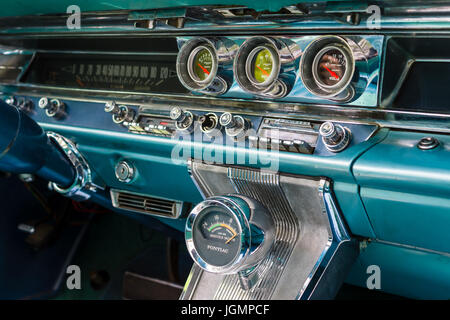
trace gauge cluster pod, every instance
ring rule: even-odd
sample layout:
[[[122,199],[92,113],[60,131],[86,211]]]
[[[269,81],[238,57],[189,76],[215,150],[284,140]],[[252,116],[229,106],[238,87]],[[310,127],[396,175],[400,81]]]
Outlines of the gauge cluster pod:
[[[251,273],[255,268],[268,254],[274,242],[275,236],[272,218],[265,207],[256,200],[240,195],[213,196],[196,205],[187,218],[185,235],[187,248],[194,261],[203,269],[209,272],[222,274]]]
[[[287,95],[291,90],[295,82],[296,76],[296,64],[295,62],[300,55],[301,51],[296,43],[288,39],[265,37],[261,36],[257,36],[248,39],[241,45],[235,59],[234,66],[234,73],[236,81],[243,90],[254,95],[270,98],[281,98]]]
[[[179,41],[180,50],[178,54],[176,67],[179,80],[185,87],[191,91],[212,95],[220,95],[226,93],[232,84],[233,78],[232,66],[238,47],[233,41],[223,37],[211,38],[195,37],[186,41],[183,40]]]
[[[368,62],[371,52],[376,52],[376,50],[370,50],[371,46],[366,40],[353,37],[323,36],[310,43],[304,51],[300,61],[300,77],[306,89],[311,93],[316,96],[335,101],[344,102],[349,102],[358,98],[365,90],[370,80],[367,76],[369,69]]]

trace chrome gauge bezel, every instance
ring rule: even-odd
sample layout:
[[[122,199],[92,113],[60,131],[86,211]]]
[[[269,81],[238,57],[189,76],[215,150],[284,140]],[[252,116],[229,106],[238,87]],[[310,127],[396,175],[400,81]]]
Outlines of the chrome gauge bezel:
[[[295,80],[294,61],[298,58],[300,51],[297,44],[287,39],[282,39],[260,36],[255,36],[244,41],[240,47],[233,64],[234,77],[241,89],[254,95],[272,99],[281,98],[287,95],[293,87]],[[265,48],[271,53],[273,62],[272,69],[270,77],[263,82],[258,82],[252,75],[252,64],[256,54]]]
[[[207,199],[195,206],[187,218],[186,225],[185,239],[187,248],[193,260],[203,269],[209,272],[224,274],[230,274],[238,272],[240,267],[246,264],[245,263],[246,258],[250,252],[251,237],[250,226],[248,219],[249,212],[243,212],[243,209],[235,202],[228,197],[219,197],[221,196]],[[232,259],[228,264],[220,266],[216,265],[204,259],[198,252],[194,238],[194,228],[204,215],[210,213],[211,207],[219,207],[225,210],[237,223],[238,229],[237,231],[238,235],[239,247]]]
[[[354,97],[355,91],[351,84],[355,71],[355,61],[352,50],[348,44],[343,38],[335,36],[325,36],[317,39],[309,44],[303,53],[300,62],[300,77],[306,89],[314,95],[319,97],[342,102],[349,101]],[[319,61],[322,57],[324,53],[331,50],[336,50],[342,53],[346,62],[346,69],[340,81],[333,85],[326,85],[319,79],[317,71]]]
[[[192,91],[200,91],[207,88],[213,81],[216,76],[218,68],[218,60],[216,51],[212,42],[205,38],[194,38],[184,43],[177,56],[177,65],[176,63],[177,74],[180,81],[186,88]],[[192,69],[192,63],[195,56],[202,49],[208,50],[212,57],[212,67],[209,76],[204,80],[196,79]]]
[[[237,51],[238,47],[235,42],[227,38],[223,37],[205,38],[207,37],[195,37],[188,39],[179,39],[178,44],[180,49],[177,58],[176,68],[178,77],[181,83],[190,91],[215,96],[223,94],[227,92],[231,86],[233,81],[232,68],[232,62]],[[198,52],[203,49],[208,50],[212,57],[212,65],[210,73],[204,80],[200,80],[195,74],[193,67],[193,63]]]
[[[251,51],[248,56],[245,63],[245,69],[246,75],[249,80],[254,86],[258,87],[265,88],[271,85],[275,81],[279,74],[280,66],[280,60],[278,52],[274,48],[270,46],[264,45],[260,45],[262,46],[258,46]],[[262,82],[258,82],[252,74],[252,70],[254,62],[255,56],[260,52],[264,50],[268,50],[270,52],[272,59],[272,68],[271,72],[269,76],[266,80]]]
[[[215,53],[211,47],[203,45],[200,45],[196,47],[189,53],[187,64],[187,70],[190,77],[193,82],[194,80],[197,84],[202,85],[206,85],[206,86],[210,84],[214,78],[217,72],[217,58]],[[198,79],[198,78],[193,69],[193,63],[196,56],[201,50],[207,50],[211,56],[212,58],[212,65],[211,70],[208,76],[203,80]]]

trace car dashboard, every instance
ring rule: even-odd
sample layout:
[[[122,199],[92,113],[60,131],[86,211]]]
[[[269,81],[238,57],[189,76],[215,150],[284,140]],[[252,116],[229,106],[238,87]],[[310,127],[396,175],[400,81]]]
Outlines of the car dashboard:
[[[195,263],[181,297],[187,299],[332,299],[343,282],[365,287],[370,265],[381,267],[383,291],[411,298],[448,299],[450,291],[449,257],[450,193],[450,107],[447,90],[450,66],[450,30],[446,14],[436,15],[429,7],[414,2],[415,11],[406,12],[404,7],[383,3],[381,24],[373,25],[370,10],[320,3],[284,7],[278,12],[258,11],[242,6],[198,6],[163,9],[98,12],[81,15],[81,28],[67,29],[67,15],[50,15],[41,20],[29,15],[26,19],[2,18],[0,22],[0,84],[2,100],[36,122],[70,159],[75,153],[76,181],[68,187],[52,182],[51,189],[73,199],[93,201],[116,212],[152,223],[155,219],[185,234],[187,248]],[[33,169],[17,169],[8,164],[1,170],[22,173]]]

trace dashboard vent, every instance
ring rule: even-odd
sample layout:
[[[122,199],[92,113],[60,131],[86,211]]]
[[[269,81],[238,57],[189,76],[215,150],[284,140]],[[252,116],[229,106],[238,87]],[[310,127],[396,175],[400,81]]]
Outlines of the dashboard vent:
[[[151,197],[151,196],[133,193],[113,189],[111,192],[112,205],[117,208],[141,213],[169,218],[177,218],[181,216],[182,212],[184,212],[184,207],[183,202],[175,201],[161,198]]]

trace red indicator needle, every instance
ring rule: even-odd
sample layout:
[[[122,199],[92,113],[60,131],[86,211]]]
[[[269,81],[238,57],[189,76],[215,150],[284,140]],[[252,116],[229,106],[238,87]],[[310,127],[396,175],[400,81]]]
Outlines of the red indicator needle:
[[[324,65],[323,66],[334,78],[339,80],[339,76],[334,72],[328,68]]]
[[[199,63],[198,64],[198,65],[205,73],[209,75],[211,73]]]
[[[269,76],[269,73],[265,70],[260,67],[261,66],[256,65],[256,67],[260,70],[267,76]]]

